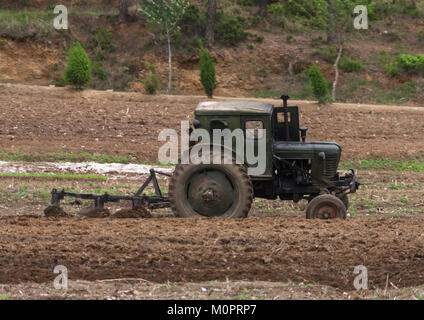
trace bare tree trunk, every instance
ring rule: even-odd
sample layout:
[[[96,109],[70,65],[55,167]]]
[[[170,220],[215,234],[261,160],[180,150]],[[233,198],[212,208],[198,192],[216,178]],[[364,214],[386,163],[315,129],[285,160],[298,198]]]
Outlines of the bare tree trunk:
[[[169,70],[169,74],[168,85],[167,94],[169,94],[171,93],[172,85],[172,59],[171,44],[170,31],[168,28],[168,26],[166,26],[166,30],[168,46],[168,58]]]
[[[119,21],[122,22],[126,22],[128,18],[128,1],[126,0],[122,0],[120,1],[119,10]]]
[[[338,54],[335,62],[333,66],[335,71],[335,79],[333,83],[332,94],[332,100],[335,101],[336,97],[336,88],[338,83],[339,73],[338,66],[340,59],[342,55],[343,48],[343,44],[340,42]]]
[[[208,0],[207,20],[205,36],[209,43],[209,45],[214,46],[215,36],[214,30],[216,18],[216,0]]]
[[[265,18],[267,17],[268,9],[268,0],[260,0],[259,7],[258,15],[263,18]]]
[[[328,11],[327,32],[327,43],[332,44],[337,43],[337,14],[337,10],[335,6],[334,0],[328,0]]]

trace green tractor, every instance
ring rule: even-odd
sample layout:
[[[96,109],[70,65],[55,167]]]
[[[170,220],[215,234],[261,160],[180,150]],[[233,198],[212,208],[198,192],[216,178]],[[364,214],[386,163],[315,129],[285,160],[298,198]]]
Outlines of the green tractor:
[[[253,102],[204,102],[199,104],[195,111],[194,129],[202,129],[213,135],[214,130],[244,131],[245,147],[240,149],[247,153],[249,143],[256,153],[261,152],[264,160],[263,170],[258,174],[249,172],[253,165],[246,160],[247,154],[237,154],[236,141],[231,141],[230,145],[223,140],[210,142],[210,151],[221,149],[222,154],[230,155],[230,161],[218,163],[214,162],[178,164],[170,179],[168,196],[171,207],[177,217],[185,217],[202,216],[206,217],[247,218],[254,198],[290,200],[296,202],[305,199],[309,202],[306,212],[306,218],[330,219],[335,218],[346,218],[349,205],[348,194],[355,193],[360,184],[353,170],[349,170],[345,175],[340,175],[337,171],[341,155],[341,148],[337,143],[325,142],[306,142],[307,127],[299,127],[299,111],[297,106],[287,106],[288,96],[283,94],[283,107],[276,107],[271,103]],[[264,152],[258,147],[262,143],[266,147]]]

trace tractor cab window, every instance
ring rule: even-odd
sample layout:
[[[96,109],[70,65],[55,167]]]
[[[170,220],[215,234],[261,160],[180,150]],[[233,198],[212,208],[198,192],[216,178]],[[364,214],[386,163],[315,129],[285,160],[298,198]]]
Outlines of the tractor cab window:
[[[216,129],[223,130],[228,128],[229,126],[228,122],[223,120],[212,120],[210,126],[211,132],[213,132],[212,130]]]
[[[298,106],[289,106],[287,114],[288,119],[289,137],[288,141],[300,141],[299,128],[299,123]],[[273,134],[276,141],[286,141],[286,128],[284,116],[284,108],[275,108],[273,118],[274,126],[274,130]]]
[[[278,123],[285,123],[284,114],[284,112],[278,112],[277,115],[277,119]],[[290,124],[291,120],[291,113],[288,113],[288,121]]]
[[[259,131],[260,129],[264,129],[264,126],[262,121],[247,121],[246,120],[245,125],[246,138],[251,139],[262,139],[264,134],[264,132],[263,131]]]

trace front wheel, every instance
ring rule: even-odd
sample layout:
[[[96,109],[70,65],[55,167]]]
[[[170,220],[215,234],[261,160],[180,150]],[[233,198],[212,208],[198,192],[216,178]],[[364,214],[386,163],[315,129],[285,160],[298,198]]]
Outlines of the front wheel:
[[[341,200],[335,196],[327,194],[323,194],[318,196],[311,200],[307,208],[306,213],[306,219],[333,219],[338,218],[345,219],[347,214],[345,205],[342,200]]]
[[[169,198],[173,212],[179,217],[193,217],[197,216],[210,217],[237,218],[246,218],[253,202],[253,187],[245,168],[241,165],[231,164],[216,165],[212,164],[202,164],[196,165],[190,164],[184,165],[179,163],[176,167],[169,184]]]

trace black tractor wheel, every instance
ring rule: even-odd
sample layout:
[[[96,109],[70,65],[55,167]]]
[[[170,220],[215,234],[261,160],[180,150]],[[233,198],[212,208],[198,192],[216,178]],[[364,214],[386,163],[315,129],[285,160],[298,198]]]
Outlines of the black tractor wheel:
[[[189,164],[178,164],[170,180],[168,196],[171,204],[171,208],[177,217],[193,217],[197,216],[210,217],[235,218],[246,218],[249,212],[253,201],[253,187],[250,179],[244,166],[233,164],[201,164],[197,165]]]
[[[338,218],[345,219],[347,213],[346,208],[344,204],[340,199],[335,196],[328,194],[324,194],[318,196],[311,200],[307,208],[306,213],[306,219],[333,219]]]

